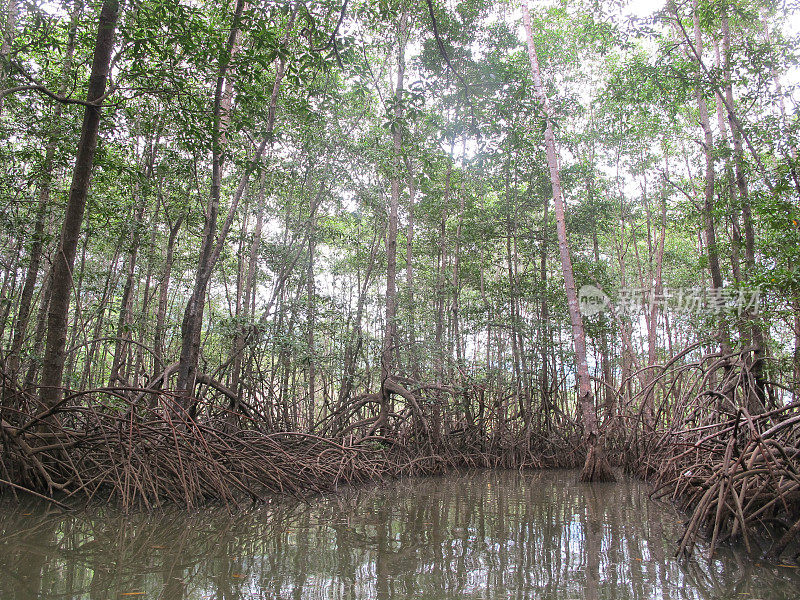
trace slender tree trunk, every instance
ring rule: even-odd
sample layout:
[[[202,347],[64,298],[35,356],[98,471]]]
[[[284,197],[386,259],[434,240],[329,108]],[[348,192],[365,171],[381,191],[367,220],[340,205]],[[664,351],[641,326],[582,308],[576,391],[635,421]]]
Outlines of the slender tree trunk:
[[[446,236],[446,223],[451,191],[452,165],[452,147],[446,171],[443,203],[439,226],[439,240],[437,274],[435,289],[435,307],[436,315],[434,340],[435,364],[435,382],[438,388],[443,386],[445,369],[445,345],[444,341],[445,317],[445,292],[447,253]],[[431,441],[434,447],[438,446],[441,440],[442,428],[442,406],[443,400],[441,391],[436,391],[432,408],[432,421]]]
[[[406,232],[406,283],[408,303],[408,330],[411,371],[415,380],[421,381],[421,374],[416,335],[416,314],[414,280],[414,258],[413,247],[415,232],[415,201],[417,189],[417,183],[412,171],[412,165],[406,158],[406,165],[408,173],[409,198],[408,217]]]
[[[466,191],[462,187],[459,191],[459,203],[454,245],[452,278],[453,282],[453,292],[451,304],[453,327],[453,335],[456,353],[456,363],[459,386],[462,390],[462,408],[468,429],[471,430],[475,427],[468,395],[466,391],[466,364],[464,354],[464,345],[461,338],[460,315],[460,292],[461,288],[460,279],[461,249],[462,233],[466,203]],[[462,161],[464,157],[466,140],[462,145]]]
[[[143,220],[145,203],[143,198],[139,198],[132,225],[134,229],[132,233],[130,248],[127,261],[126,275],[117,323],[115,346],[108,386],[113,386],[116,382],[125,380],[125,376],[119,374],[121,369],[131,336],[130,327],[130,315],[133,303],[133,292],[137,258],[141,236],[141,224]],[[135,194],[140,190],[138,185]]]
[[[0,340],[5,340],[5,329],[8,323],[9,317],[16,293],[16,287],[17,277],[20,271],[19,267],[23,252],[24,245],[22,237],[18,237],[13,247],[13,251],[9,252],[7,258],[3,257],[6,266],[3,280],[2,289],[0,289]],[[14,323],[12,318],[12,331],[14,327]]]
[[[621,353],[621,387],[624,405],[632,399],[632,376],[636,362],[636,358],[632,340],[632,326],[628,319],[623,316],[618,319],[622,344]],[[620,201],[619,237],[620,241],[617,247],[617,258],[620,276],[620,289],[626,290],[628,286],[626,263],[628,241],[625,216],[626,209],[623,196]]]
[[[755,272],[756,265],[755,252],[755,235],[750,198],[745,172],[744,152],[741,132],[734,121],[734,115],[729,110],[728,115],[733,146],[735,177],[743,219],[745,244],[745,261],[746,267],[744,281],[748,280],[750,275]],[[764,334],[757,316],[753,312],[746,315],[751,325],[750,340],[754,347],[752,368],[756,385],[756,396],[750,399],[748,408],[753,415],[764,411],[766,404],[766,384],[763,370],[766,348]],[[731,79],[730,54],[730,30],[727,13],[723,11],[722,22],[723,39],[722,58],[723,73],[725,80],[725,97],[728,107],[734,107],[734,100]]]
[[[609,355],[607,321],[606,315],[602,312],[598,315],[600,356],[600,362],[602,378],[599,385],[598,404],[602,398],[603,413],[613,424],[616,411],[616,397],[612,389],[614,385],[612,381],[611,359]],[[599,268],[601,264],[601,258],[598,235],[598,229],[596,226],[592,231],[592,239],[595,262]],[[595,186],[594,173],[590,173],[587,182],[587,196],[591,202],[595,196]],[[589,154],[590,165],[595,165],[595,152],[593,146]]]
[[[602,378],[600,388],[602,392],[598,394],[598,400],[603,399],[602,405],[606,417],[613,421],[614,416],[616,412],[615,407],[615,395],[611,389],[613,387],[611,365],[611,360],[609,354],[607,326],[606,316],[601,312],[598,316],[600,333],[599,335],[600,357]],[[599,266],[601,260],[597,228],[592,231],[593,248],[595,261]]]
[[[643,383],[647,391],[644,400],[644,409],[645,425],[648,430],[652,430],[655,425],[655,391],[652,384],[656,374],[652,367],[656,364],[658,359],[657,352],[659,310],[659,304],[663,291],[662,279],[664,248],[665,247],[667,211],[666,198],[662,192],[661,197],[659,234],[657,247],[655,251],[655,267],[651,277],[652,285],[648,310],[647,328],[648,346],[648,369],[647,374],[644,378]]]
[[[134,375],[130,385],[140,387],[147,385],[147,370],[145,366],[145,361],[152,358],[151,353],[145,354],[145,340],[150,332],[148,327],[143,324],[139,331],[136,348],[132,357],[132,362],[127,369]],[[151,323],[150,313],[150,304],[156,291],[151,291],[154,273],[154,267],[157,259],[155,253],[151,252],[148,257],[146,274],[142,293],[141,314],[146,323]],[[151,213],[149,227],[150,233],[149,246],[150,250],[156,248],[158,214],[157,210]]]
[[[306,292],[307,296],[306,307],[306,334],[308,369],[308,405],[307,409],[308,431],[312,431],[315,423],[316,389],[316,359],[315,336],[315,272],[314,267],[316,244],[316,205],[320,198],[324,183],[320,182],[320,194],[315,197],[311,195],[308,202],[309,218],[308,259],[306,277]]]
[[[62,227],[61,240],[53,262],[53,271],[51,277],[47,336],[42,375],[40,398],[45,406],[50,407],[56,404],[61,398],[68,314],[71,294],[72,270],[83,218],[97,143],[101,108],[99,104],[85,107],[81,136],[74,168],[70,193]],[[101,9],[87,96],[88,102],[99,102],[105,93],[120,4],[119,0],[105,0]]]
[[[185,215],[181,215],[169,227],[169,233],[164,260],[163,271],[159,285],[159,298],[157,307],[154,340],[154,372],[153,377],[157,378],[163,373],[166,366],[164,359],[164,339],[171,273],[174,260],[174,250],[177,236]],[[162,380],[157,387],[159,388],[167,383]]]
[[[181,348],[176,389],[180,403],[192,413],[194,405],[191,399],[195,386],[200,348],[202,326],[207,289],[218,253],[226,237],[221,232],[217,237],[217,225],[221,196],[223,157],[232,99],[232,91],[228,77],[230,63],[238,47],[240,36],[240,26],[245,0],[237,0],[223,57],[219,63],[213,107],[212,152],[212,172],[209,198],[200,252],[193,290],[185,309],[181,329]],[[227,223],[235,211],[237,202],[235,198],[230,207]],[[243,194],[246,183],[246,175],[239,185]],[[261,155],[258,151],[255,160]]]
[[[249,320],[254,313],[252,305],[256,295],[254,289],[258,267],[258,252],[261,242],[264,218],[264,200],[266,192],[266,171],[262,171],[261,177],[258,186],[258,213],[256,227],[252,244],[250,250],[248,264],[248,271],[245,285],[244,320],[248,331],[250,328]],[[239,328],[234,340],[231,381],[233,390],[238,398],[230,406],[233,416],[238,408],[238,404],[244,397],[241,380],[243,359],[242,355],[245,346],[246,330]],[[282,82],[286,72],[286,61],[283,57],[279,58],[270,98],[267,117],[265,138],[271,150],[274,139],[274,129],[277,111],[277,104]],[[286,46],[294,26],[299,5],[295,3],[287,24],[285,33],[281,41],[282,46]]]
[[[550,347],[549,330],[549,319],[547,254],[548,252],[549,198],[545,198],[543,202],[543,210],[541,236],[540,263],[540,284],[542,288],[540,307],[539,342],[541,356],[540,387],[542,416],[544,421],[545,431],[550,432],[552,425],[552,404],[550,392],[548,347]]]
[[[587,360],[585,334],[577,296],[568,243],[565,218],[565,207],[562,195],[557,153],[551,111],[541,78],[527,3],[523,3],[523,14],[531,71],[535,89],[546,119],[545,140],[547,158],[555,209],[559,248],[572,328],[572,334],[577,365],[578,397],[588,451],[581,479],[585,481],[613,480],[614,476],[607,461],[600,433]]]
[[[106,349],[105,343],[102,339],[106,318],[106,314],[111,312],[112,304],[109,300],[118,283],[120,273],[117,268],[119,254],[117,250],[107,275],[103,294],[95,310],[94,326],[89,337],[90,342],[85,349],[85,355],[79,389],[86,389],[94,387],[93,381],[104,376]],[[78,346],[78,332],[84,330],[90,323],[78,328],[79,316],[77,306],[74,317],[72,346]],[[76,361],[76,352],[72,352],[67,361],[68,366],[65,370],[65,376],[70,377]],[[78,288],[76,296],[80,298],[80,288]],[[99,359],[97,356],[100,349],[102,349]],[[84,272],[83,265],[80,272]]]
[[[386,287],[385,324],[381,357],[380,413],[373,430],[386,430],[390,409],[391,393],[387,386],[393,372],[393,357],[396,341],[397,296],[396,289],[396,273],[398,216],[400,192],[400,175],[402,144],[402,128],[400,122],[404,113],[402,104],[405,66],[405,47],[407,40],[408,10],[403,7],[398,28],[398,67],[395,94],[395,125],[393,129],[393,148],[391,190],[386,241],[387,269]]]
[[[516,236],[516,209],[512,208],[511,195],[511,166],[510,162],[512,154],[510,152],[505,167],[505,194],[506,214],[505,218],[506,224],[505,240],[506,252],[506,266],[509,290],[508,306],[510,319],[510,340],[512,359],[512,369],[513,375],[512,392],[514,404],[518,409],[523,421],[527,422],[527,416],[525,412],[525,404],[522,400],[521,390],[522,386],[521,361],[520,357],[521,351],[518,344],[519,317],[518,312],[518,284],[515,269],[514,253],[512,246]]]
[[[714,215],[715,174],[713,153],[714,149],[714,141],[706,102],[702,90],[699,86],[695,86],[695,94],[700,122],[704,135],[705,179],[703,213],[706,245],[711,281],[711,290],[712,298],[716,298],[722,291],[723,281],[719,258]],[[696,0],[693,1],[694,40],[695,50],[701,61],[703,53],[703,43]],[[730,340],[726,319],[721,315],[718,330],[723,351],[730,351]]]
[[[125,280],[118,319],[114,352],[109,380],[110,387],[118,380],[125,380],[127,376],[120,376],[120,369],[123,367],[132,337],[132,332],[130,327],[136,267],[148,194],[147,194],[152,176],[159,142],[161,134],[158,126],[154,137],[149,140],[144,158],[143,171],[144,182],[137,181],[134,187],[134,202],[136,209],[132,225],[133,229],[128,257],[128,261]]]
[[[242,355],[245,347],[247,333],[250,329],[249,324],[251,317],[251,307],[255,294],[255,285],[258,266],[258,253],[261,243],[261,238],[263,230],[264,214],[263,204],[266,191],[266,171],[263,171],[258,187],[258,197],[257,201],[258,211],[256,223],[248,255],[248,265],[244,283],[244,295],[240,317],[244,325],[239,328],[234,339],[231,375],[231,389],[236,393],[237,399],[230,403],[231,419],[238,409],[237,403],[243,399],[243,391],[241,381],[243,359]]]
[[[345,349],[343,382],[338,395],[336,411],[340,411],[344,409],[351,395],[355,378],[356,364],[363,342],[363,316],[366,299],[375,265],[378,248],[378,240],[379,232],[375,229],[370,246],[370,254],[362,281],[357,282],[356,314],[354,318],[352,333]],[[340,429],[342,421],[338,420],[331,430],[335,436]]]
[[[47,326],[47,315],[49,310],[51,287],[49,283],[51,274],[51,270],[47,270],[43,279],[42,286],[42,298],[39,306],[33,338],[31,346],[37,354],[30,361],[26,370],[23,386],[24,390],[28,391],[32,390],[36,381],[40,365],[38,360],[41,355],[37,352],[42,346],[45,338]]]
[[[71,324],[67,327],[70,333],[67,346],[74,347],[81,333],[85,334],[85,328],[90,324],[86,322],[82,323],[82,327],[77,326],[83,319],[84,308],[82,304],[83,294],[83,284],[86,273],[86,261],[87,249],[92,237],[92,231],[87,231],[84,235],[82,240],[80,258],[77,268],[73,268],[73,273],[77,273],[77,282],[73,274],[72,285],[75,301]],[[106,271],[106,277],[102,295],[98,302],[97,314],[101,317],[106,298],[109,290],[109,286],[116,269],[118,253],[118,248],[115,248],[113,256],[109,263],[109,267]],[[70,379],[74,371],[74,366],[77,359],[77,352],[72,352],[67,355],[65,359],[64,378]],[[100,341],[93,341],[90,346],[83,347],[86,356],[92,355]],[[88,372],[91,360],[84,360],[84,369]],[[81,388],[85,388],[85,376],[82,380]],[[93,335],[89,339],[95,340],[99,335]]]

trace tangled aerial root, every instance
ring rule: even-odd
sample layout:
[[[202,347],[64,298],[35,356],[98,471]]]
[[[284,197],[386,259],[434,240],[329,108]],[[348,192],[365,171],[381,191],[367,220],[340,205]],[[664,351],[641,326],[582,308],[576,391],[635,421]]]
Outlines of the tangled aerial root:
[[[764,394],[743,351],[726,355],[710,355],[698,361],[663,371],[642,394],[652,393],[657,387],[666,391],[660,411],[661,427],[646,429],[627,445],[631,470],[655,484],[653,497],[670,499],[690,514],[676,553],[686,556],[691,554],[699,537],[704,534],[710,542],[710,557],[722,542],[741,540],[749,551],[758,550],[775,559],[800,540],[800,402],[784,404],[773,400],[771,411],[763,407]],[[761,408],[755,414],[752,409],[754,405]]]
[[[437,449],[378,436],[329,438],[301,432],[271,432],[264,429],[258,420],[223,414],[216,420],[191,419],[169,393],[161,392],[148,404],[131,401],[132,395],[115,394],[106,388],[68,397],[56,408],[37,412],[27,406],[25,411],[3,411],[12,418],[1,419],[0,488],[28,492],[62,506],[95,501],[114,502],[123,510],[150,509],[173,503],[192,508],[211,501],[231,505],[261,500],[276,494],[298,497],[333,490],[340,486],[401,476],[434,474],[455,468],[491,466],[544,466],[533,451],[519,452],[520,445],[513,442],[488,450],[480,446]]]
[[[657,478],[656,496],[669,496],[690,512],[690,516],[678,550],[680,554],[690,554],[701,531],[710,534],[710,554],[722,541],[741,538],[749,551],[765,537],[756,534],[781,532],[768,543],[770,556],[778,557],[800,534],[800,442],[797,425],[800,421],[799,405],[791,405],[781,409],[753,417],[744,408],[732,418],[714,425],[673,433],[668,443],[664,444],[663,470]]]
[[[214,425],[176,416],[168,411],[150,411],[144,416],[135,412],[81,407],[72,407],[58,415],[59,419],[47,421],[45,427],[14,427],[3,421],[4,452],[1,460],[4,479],[23,483],[15,485],[52,498],[62,504],[72,498],[116,501],[125,509],[158,507],[170,502],[192,507],[211,500],[235,504],[243,499],[256,500],[275,493],[300,496],[332,489],[338,485],[396,475],[402,472],[424,472],[441,468],[434,456],[422,461],[400,456],[376,442],[352,445],[308,434],[288,432],[270,433],[233,427],[226,423]],[[84,421],[81,427],[64,425],[70,422]]]
[[[539,468],[584,466],[583,480],[600,481],[614,478],[602,445],[583,442],[574,420],[546,433],[503,426],[493,430],[454,430],[436,446],[421,436],[409,416],[396,415],[385,436],[370,435],[370,413],[348,416],[340,435],[271,430],[255,410],[249,416],[205,409],[201,419],[190,418],[170,392],[119,388],[69,394],[58,406],[43,411],[30,395],[4,404],[0,413],[0,490],[31,493],[63,506],[95,501],[112,502],[125,511],[175,504],[192,508],[211,501],[231,506],[263,500],[275,494],[301,496],[334,490],[340,486],[408,475],[427,475],[465,467]],[[656,398],[651,417],[623,405],[617,417],[628,425],[606,438],[614,461],[655,485],[654,498],[669,498],[690,514],[677,553],[689,556],[702,534],[710,538],[710,555],[723,542],[740,539],[748,549],[778,557],[800,543],[800,402],[750,410],[765,398],[741,353],[726,356],[716,355],[681,365],[672,360],[640,391],[638,398]]]

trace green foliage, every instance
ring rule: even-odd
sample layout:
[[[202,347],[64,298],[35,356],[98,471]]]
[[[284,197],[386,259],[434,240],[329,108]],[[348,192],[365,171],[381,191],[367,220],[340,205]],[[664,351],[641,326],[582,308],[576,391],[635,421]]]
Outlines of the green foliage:
[[[210,285],[202,343],[205,369],[227,374],[235,341],[245,336],[251,378],[273,378],[268,396],[306,367],[313,352],[305,336],[313,307],[318,359],[328,381],[342,381],[345,352],[353,350],[364,389],[375,389],[384,313],[387,207],[392,177],[400,177],[399,275],[401,356],[432,372],[442,360],[454,374],[457,343],[472,351],[472,381],[508,376],[510,332],[518,332],[532,372],[539,372],[539,347],[569,364],[569,350],[556,347],[570,335],[543,140],[545,116],[533,93],[529,61],[512,7],[481,0],[434,4],[437,29],[450,64],[443,57],[426,3],[383,1],[247,4],[230,64],[225,56],[234,5],[161,0],[124,4],[112,74],[114,89],[103,105],[103,122],[75,282],[72,385],[103,382],[114,343],[84,341],[115,338],[128,257],[137,249],[131,317],[120,330],[146,347],[162,335],[166,365],[176,358],[184,308],[208,217],[214,92],[222,65],[226,67],[221,222],[260,142],[270,133],[264,154],[252,170]],[[770,3],[700,1],[700,25],[706,41],[705,72],[686,51],[666,11],[650,21],[622,18],[613,3],[561,2],[534,10],[533,31],[559,142],[571,253],[578,286],[592,283],[616,299],[624,288],[654,286],[664,210],[662,288],[689,288],[709,280],[702,205],[704,165],[695,90],[707,101],[714,131],[715,203],[712,211],[725,281],[737,289],[760,289],[769,299],[766,338],[778,360],[790,355],[800,287],[798,122],[791,81],[779,89],[773,77],[798,66],[797,40],[781,32],[785,18]],[[0,224],[2,277],[0,341],[7,347],[32,242],[40,190],[51,179],[42,238],[48,260],[54,253],[84,107],[67,103],[55,120],[55,99],[26,88],[5,96],[0,121]],[[52,91],[67,81],[66,98],[83,99],[98,6],[88,3],[76,19],[74,58],[64,72],[72,3],[53,5],[25,5],[16,29],[2,86],[23,86],[32,77]],[[723,133],[717,121],[717,90],[731,83],[735,112],[746,140],[742,157],[733,148],[730,122]],[[607,338],[615,370],[622,364],[619,323],[608,315],[586,318],[591,344]],[[746,180],[755,238],[755,265],[746,266],[743,203],[734,178],[737,166]],[[178,222],[162,332],[155,331],[170,230]],[[715,323],[665,311],[657,318],[700,339]],[[730,76],[714,59],[725,13],[731,25]],[[395,92],[399,44],[406,45],[406,83],[398,101]],[[308,296],[309,245],[314,244],[315,295]],[[392,134],[402,133],[401,170],[396,173]],[[153,366],[151,352],[139,356],[140,384]],[[401,11],[409,12],[408,40],[397,39]],[[45,286],[41,268],[34,300],[39,307]],[[414,218],[410,265],[406,257],[411,212]],[[33,337],[27,336],[24,356],[34,356]],[[52,139],[55,145],[49,164],[44,151]],[[405,284],[409,266],[415,278],[413,288]],[[688,11],[681,22],[691,30]]]

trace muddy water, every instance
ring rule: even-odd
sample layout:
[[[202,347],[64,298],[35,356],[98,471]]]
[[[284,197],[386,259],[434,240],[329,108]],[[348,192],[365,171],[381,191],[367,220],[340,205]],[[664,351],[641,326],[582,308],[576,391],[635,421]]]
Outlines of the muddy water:
[[[648,500],[645,486],[634,481],[590,486],[577,483],[575,472],[481,472],[433,479],[409,480],[344,492],[336,496],[304,502],[280,502],[232,516],[222,509],[192,514],[180,511],[126,517],[104,509],[64,516],[37,505],[0,505],[0,599],[91,598],[235,599],[239,598],[300,599],[500,599],[751,599],[800,599],[800,570],[773,564],[761,564],[727,549],[711,563],[700,561],[679,562],[671,558],[680,532],[680,517],[670,508]]]

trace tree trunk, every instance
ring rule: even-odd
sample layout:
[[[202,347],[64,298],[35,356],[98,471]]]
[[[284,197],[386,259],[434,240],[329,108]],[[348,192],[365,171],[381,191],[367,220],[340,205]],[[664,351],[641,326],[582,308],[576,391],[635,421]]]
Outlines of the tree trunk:
[[[658,359],[657,354],[658,323],[659,317],[659,302],[663,292],[662,277],[666,233],[667,213],[666,196],[663,192],[660,196],[660,220],[658,244],[655,253],[655,268],[652,277],[653,287],[650,293],[649,316],[647,321],[648,337],[648,368],[647,375],[644,380],[647,391],[644,399],[645,407],[645,426],[651,431],[655,425],[655,390],[653,384],[656,374],[653,368]]]
[[[607,324],[606,316],[601,312],[598,316],[600,333],[599,346],[602,379],[601,380],[600,390],[602,390],[598,395],[598,402],[602,399],[603,412],[612,421],[616,412],[615,408],[616,400],[615,395],[611,388],[613,388],[611,362],[609,355]],[[592,232],[592,238],[595,263],[600,266],[601,260],[597,227]]]
[[[266,192],[266,171],[263,171],[258,187],[257,205],[259,205],[256,223],[248,256],[248,265],[244,283],[244,298],[241,305],[240,324],[234,339],[232,351],[231,388],[236,394],[236,400],[229,403],[230,415],[232,420],[238,409],[238,404],[243,398],[243,392],[241,381],[243,359],[242,354],[245,348],[247,333],[250,329],[249,324],[252,316],[251,307],[255,294],[255,285],[258,266],[258,253],[261,243],[264,218],[264,210],[263,203]]]
[[[373,232],[373,236],[370,246],[370,254],[362,281],[357,282],[356,314],[354,318],[353,329],[344,352],[343,382],[338,395],[337,401],[336,412],[342,411],[350,398],[354,384],[357,359],[363,343],[363,332],[362,328],[364,308],[368,291],[376,261],[379,243],[378,238],[382,233],[377,232],[377,226]],[[342,427],[341,419],[337,419],[331,427],[332,434],[336,435]]]
[[[240,23],[245,1],[237,0],[224,54],[218,68],[213,110],[212,151],[212,172],[208,208],[207,208],[200,255],[193,289],[185,309],[181,329],[181,348],[176,389],[180,403],[184,409],[190,409],[193,404],[191,398],[194,392],[200,348],[200,340],[207,286],[213,271],[215,240],[219,245],[225,241],[222,235],[217,242],[217,223],[220,204],[224,145],[231,100],[231,89],[226,87],[228,69],[238,43]]]
[[[258,252],[260,246],[264,217],[264,199],[266,192],[266,171],[262,171],[261,177],[258,186],[258,213],[256,227],[249,255],[248,268],[245,286],[244,315],[244,321],[249,329],[249,320],[253,314],[252,305],[256,295],[254,288],[257,274]],[[246,332],[240,327],[234,339],[232,352],[233,356],[231,376],[232,388],[237,397],[235,402],[230,403],[231,417],[238,409],[238,404],[243,398],[243,391],[241,383],[243,359],[242,354],[244,352]],[[286,60],[279,56],[268,109],[265,138],[271,150],[274,139],[274,131],[277,109],[277,104],[282,82],[286,72]],[[296,3],[289,17],[285,33],[280,44],[285,47],[293,29],[299,5]]]
[[[551,419],[552,413],[552,406],[550,394],[548,346],[549,348],[549,312],[547,279],[548,275],[547,262],[548,244],[549,198],[545,198],[543,202],[543,210],[541,234],[540,265],[540,283],[542,290],[540,304],[540,322],[539,341],[541,357],[540,383],[541,407],[545,430],[550,433],[552,425]]]
[[[141,225],[143,221],[145,204],[144,198],[139,198],[132,225],[134,229],[131,238],[131,243],[128,256],[125,281],[120,306],[116,331],[115,347],[109,379],[109,386],[113,386],[116,382],[125,380],[125,375],[121,376],[120,372],[131,337],[130,326],[130,315],[133,303],[133,292],[137,258],[141,236]],[[136,195],[140,188],[136,186]]]
[[[306,310],[306,326],[308,395],[307,418],[307,431],[312,431],[314,427],[316,396],[316,371],[315,328],[315,272],[314,267],[316,244],[316,209],[325,183],[321,181],[318,197],[310,196],[308,202],[309,216],[308,259],[306,277],[306,291],[307,295]]]
[[[706,248],[709,264],[709,270],[711,278],[711,294],[713,300],[722,292],[723,282],[719,258],[714,217],[715,172],[714,165],[714,142],[707,105],[702,91],[698,84],[695,88],[695,94],[701,127],[704,134],[705,179],[703,212]],[[703,44],[697,7],[697,0],[693,0],[694,48],[699,60],[703,58]],[[730,351],[730,340],[726,319],[721,315],[718,330],[721,346],[724,352]]]
[[[451,307],[453,326],[453,337],[455,346],[456,362],[458,377],[458,384],[462,391],[462,409],[468,430],[474,430],[474,422],[465,380],[466,374],[466,363],[464,355],[464,345],[461,338],[460,315],[460,292],[461,288],[460,259],[462,235],[466,202],[466,192],[463,188],[459,190],[459,205],[454,244],[452,274],[452,302]],[[464,159],[466,139],[462,144],[462,161]]]
[[[733,145],[735,177],[743,219],[745,243],[745,282],[755,271],[756,266],[755,253],[755,236],[749,192],[745,172],[744,152],[741,132],[736,125],[732,112],[728,112],[728,117]],[[763,369],[765,354],[765,345],[764,334],[757,316],[751,312],[746,315],[751,324],[750,340],[754,347],[752,369],[756,385],[756,396],[751,399],[748,408],[752,415],[764,412],[766,405],[766,385]],[[722,20],[723,42],[722,56],[723,70],[725,81],[725,99],[729,107],[735,106],[731,81],[730,54],[730,30],[727,13],[723,13]],[[781,110],[785,110],[781,101]]]
[[[520,414],[527,426],[526,407],[521,394],[522,383],[521,364],[518,331],[519,326],[518,301],[518,284],[515,267],[515,253],[512,249],[512,243],[516,238],[516,209],[512,208],[511,195],[511,162],[512,153],[509,151],[505,166],[505,206],[506,213],[505,217],[506,225],[505,239],[506,253],[506,264],[509,292],[510,341],[512,357],[512,369],[514,381],[512,385],[514,404],[518,409]]]
[[[30,361],[26,370],[23,385],[23,389],[27,391],[32,390],[37,379],[39,364],[38,358],[41,356],[38,351],[42,346],[46,334],[47,324],[47,315],[49,310],[51,287],[49,284],[52,270],[46,270],[42,285],[42,296],[39,307],[36,320],[36,325],[31,346],[36,354]]]
[[[402,128],[400,122],[404,114],[402,102],[405,66],[405,46],[407,39],[408,13],[405,7],[400,17],[398,32],[398,67],[395,94],[395,123],[393,129],[393,148],[391,190],[386,241],[387,268],[385,310],[385,329],[383,338],[381,359],[380,400],[380,413],[373,430],[386,431],[390,409],[390,393],[387,384],[393,373],[393,355],[396,342],[396,324],[397,308],[396,273],[398,218],[400,191],[400,172],[402,145]]]
[[[600,433],[588,366],[586,351],[585,334],[576,291],[567,237],[565,218],[565,205],[562,195],[557,153],[551,111],[541,78],[527,3],[523,3],[523,14],[531,71],[535,89],[546,119],[545,138],[546,151],[553,196],[561,261],[572,328],[572,334],[577,365],[578,398],[584,430],[584,436],[588,449],[581,480],[586,481],[606,481],[613,480],[614,476],[608,463]]]
[[[126,376],[120,376],[120,371],[126,358],[132,337],[130,318],[132,310],[136,266],[141,238],[145,209],[148,197],[149,181],[152,177],[156,158],[157,150],[161,135],[161,128],[156,126],[156,134],[149,141],[144,159],[143,172],[144,184],[138,180],[134,188],[134,202],[137,206],[132,225],[133,229],[130,246],[125,281],[118,319],[114,352],[111,371],[109,378],[109,386],[113,386],[116,381],[127,380]],[[128,380],[129,385],[133,384]]]
[[[414,280],[413,247],[415,231],[415,203],[417,184],[411,163],[406,157],[406,165],[408,173],[409,198],[408,219],[406,230],[406,282],[408,306],[408,331],[411,371],[415,380],[421,381],[421,374],[416,336],[416,314]]]
[[[439,248],[434,302],[436,314],[435,327],[435,383],[438,388],[444,385],[445,357],[444,331],[445,325],[445,289],[447,256],[446,237],[446,221],[450,198],[452,169],[452,146],[448,160],[445,181],[444,195],[439,227]],[[441,392],[437,390],[432,407],[432,419],[431,442],[435,448],[440,444],[442,432],[442,404],[443,400]]]
[[[163,372],[166,366],[164,359],[164,345],[165,325],[168,301],[169,287],[174,256],[174,247],[180,227],[186,215],[181,215],[175,222],[169,224],[169,235],[166,249],[162,276],[159,285],[159,298],[157,307],[154,340],[154,370],[153,377],[158,378]],[[158,388],[167,383],[163,380],[158,384]]]
[[[72,271],[84,213],[94,157],[97,145],[101,108],[99,104],[85,107],[80,141],[76,158],[69,197],[62,228],[61,239],[54,259],[51,278],[47,336],[43,365],[40,397],[45,407],[51,407],[60,401],[64,363],[68,313],[71,293]],[[105,0],[101,9],[87,96],[87,101],[99,103],[105,93],[120,4],[119,0]]]

